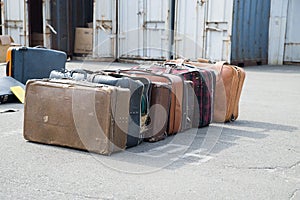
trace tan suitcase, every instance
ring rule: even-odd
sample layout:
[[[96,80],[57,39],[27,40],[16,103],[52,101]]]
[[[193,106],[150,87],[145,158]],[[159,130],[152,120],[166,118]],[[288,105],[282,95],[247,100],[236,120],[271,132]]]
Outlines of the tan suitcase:
[[[213,63],[207,60],[199,58],[198,62],[194,62],[184,61],[184,63],[196,66],[202,68],[208,67],[213,69],[218,72],[217,81],[215,90],[214,113],[213,121],[218,122],[225,122],[234,121],[238,118],[239,114],[239,103],[242,90],[244,82],[246,75],[245,71],[241,68],[233,65],[230,65],[225,62],[219,62]]]
[[[124,89],[112,86],[67,80],[32,80],[27,83],[26,90],[24,117],[24,138],[27,140],[40,143],[56,145],[79,149],[106,155],[125,149],[127,140],[130,92],[129,89]]]

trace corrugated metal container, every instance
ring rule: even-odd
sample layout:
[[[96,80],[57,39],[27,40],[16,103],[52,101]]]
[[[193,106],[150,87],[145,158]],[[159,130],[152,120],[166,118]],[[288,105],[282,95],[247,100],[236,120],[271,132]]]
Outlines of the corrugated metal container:
[[[53,0],[51,4],[51,25],[54,29],[56,33],[57,34],[51,34],[51,48],[64,51],[68,54],[70,55],[72,53],[70,37],[73,38],[71,31],[71,25],[72,21],[70,20],[71,12],[71,8],[70,1],[66,0]]]
[[[268,43],[269,27],[270,5],[271,0],[263,0],[265,1],[257,0],[235,0],[234,5],[233,25],[232,38],[232,49],[231,62],[237,64],[241,63],[246,65],[267,63],[268,55]]]
[[[183,0],[177,0],[175,27],[176,34],[175,39],[175,52],[177,57],[186,57],[194,60],[200,57],[215,60],[225,60],[229,62],[244,64],[266,63],[268,56],[268,33],[270,6],[270,0],[261,1],[257,0],[224,0],[204,1],[192,0],[187,2]]]
[[[230,58],[231,46],[230,40],[231,36],[232,18],[233,0],[220,0],[208,1],[190,0],[192,1],[177,0],[176,3],[175,32],[175,53],[176,57],[183,57],[195,60],[198,58],[206,58],[214,60],[224,60],[229,61]]]
[[[93,21],[93,58],[126,59],[167,59],[171,57],[183,57],[195,60],[200,57],[216,60],[224,60],[242,65],[249,64],[265,63],[268,58],[268,39],[270,7],[271,0],[260,1],[256,0],[192,0],[186,1],[180,0],[80,0],[42,0],[43,30],[44,47],[62,50],[72,55],[75,36],[75,28],[79,26],[86,26],[87,22]],[[26,14],[28,3],[35,0],[17,0],[13,1],[3,0],[2,9],[3,33],[12,35],[17,42],[28,46],[28,34],[31,27]],[[293,60],[294,53],[298,47],[298,39],[294,33],[297,15],[295,8],[288,18],[292,19],[288,25],[291,32],[287,32],[287,40],[285,44],[285,60]],[[291,0],[290,7],[300,4],[295,0]]]
[[[211,1],[207,1],[208,10],[206,24],[205,28],[206,34],[206,46],[205,44],[206,52],[206,57],[210,59],[217,60],[224,60],[230,62],[231,48],[232,21],[233,4],[233,0],[215,0]]]
[[[174,40],[175,48],[175,53],[176,57],[183,57],[187,58],[196,59],[200,57],[206,57],[205,46],[205,36],[206,38],[205,29],[205,24],[203,23],[205,20],[206,6],[205,2],[201,3],[197,0],[192,0],[188,1],[182,0],[177,0],[176,3],[175,31],[175,36]]]
[[[117,26],[116,15],[116,11],[117,1],[115,0],[97,0],[95,1],[94,2],[94,11],[93,26],[94,30],[93,51],[93,57],[98,58],[116,58],[116,34]]]
[[[285,54],[284,55],[284,62],[290,63],[295,62],[300,62],[300,23],[299,25],[300,13],[299,11],[300,7],[300,1],[298,0],[289,0],[288,10],[287,21],[285,42],[284,49]]]
[[[2,0],[1,3],[2,7],[1,11],[2,19],[2,32],[3,34],[12,36],[15,41],[15,43],[18,43],[23,45],[27,45],[29,40],[28,39],[28,32],[26,24],[27,18],[24,13],[25,13],[25,9],[27,12],[27,8],[25,3],[24,5],[24,0]]]
[[[170,52],[170,25],[169,21],[170,17],[170,11],[171,1],[169,0],[122,0],[119,5],[119,49],[119,57],[122,58],[157,59],[168,59]]]
[[[76,27],[86,27],[88,22],[93,22],[93,0],[53,0],[51,3],[51,25],[55,31],[51,33],[52,38],[51,43],[51,48],[59,50],[64,51],[69,55],[72,55],[74,50],[75,31]]]
[[[300,14],[299,10],[300,8],[300,2],[297,0],[281,1],[283,0],[272,0],[271,8],[270,25],[270,29],[269,27],[270,32],[269,36],[270,40],[269,47],[269,64],[273,64],[280,65],[285,63],[289,63],[300,62],[300,38],[299,34],[300,30],[300,25],[298,21]]]

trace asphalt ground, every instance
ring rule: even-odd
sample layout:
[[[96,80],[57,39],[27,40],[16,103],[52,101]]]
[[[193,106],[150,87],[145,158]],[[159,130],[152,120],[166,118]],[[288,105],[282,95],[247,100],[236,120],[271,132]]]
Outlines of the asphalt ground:
[[[23,104],[4,104],[0,106],[0,199],[265,199],[300,199],[300,74],[300,66],[253,66],[245,68],[247,75],[240,103],[240,116],[236,122],[227,124],[212,124],[207,128],[190,130],[154,144],[144,143],[134,148],[108,156],[104,156],[77,150],[28,142],[23,139]],[[103,69],[122,68],[134,66],[134,64],[106,63],[72,61],[67,63],[67,69],[83,68],[95,71]],[[1,66],[0,75],[4,75],[5,66]],[[16,112],[2,112],[10,109]]]

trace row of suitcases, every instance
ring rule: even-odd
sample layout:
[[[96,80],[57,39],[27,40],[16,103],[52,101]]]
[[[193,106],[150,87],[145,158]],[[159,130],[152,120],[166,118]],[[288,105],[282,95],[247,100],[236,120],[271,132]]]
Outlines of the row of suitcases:
[[[200,60],[196,63],[185,60],[170,60],[161,65],[153,65],[146,68],[137,67],[127,70],[107,70],[95,72],[80,69],[71,71],[65,70],[61,63],[65,62],[66,58],[58,52],[51,52],[51,56],[55,54],[57,58],[56,68],[47,63],[44,72],[40,66],[25,55],[48,50],[42,49],[20,48],[11,50],[8,55],[7,75],[15,77],[20,81],[24,83],[29,80],[26,85],[26,90],[24,120],[24,139],[35,142],[65,146],[108,155],[114,152],[138,145],[143,141],[154,142],[164,139],[167,135],[173,135],[192,128],[199,128],[207,126],[212,122],[227,122],[236,120],[238,116],[238,105],[245,76],[245,72],[241,68],[223,63],[211,63],[206,60]],[[41,79],[31,80],[29,79],[47,77],[50,73],[49,79]],[[44,57],[39,62],[50,61]],[[58,70],[60,66],[64,70]]]
[[[192,128],[199,128],[207,126],[213,121],[218,122],[234,121],[238,116],[238,102],[245,75],[243,70],[237,67],[219,63],[215,64],[192,63],[187,61],[175,61],[167,61],[164,65],[155,65],[145,68],[136,67],[126,70],[90,72],[82,70],[66,71],[51,71],[50,80],[34,80],[27,83],[26,96],[24,130],[24,135],[27,140],[76,148],[91,151],[102,154],[107,154],[138,145],[143,141],[155,142],[163,139],[167,136],[176,134]],[[229,80],[224,81],[222,77],[227,77],[229,72],[232,74]],[[31,121],[36,118],[44,120],[40,121]],[[40,102],[40,106],[36,107],[36,102]],[[62,121],[59,119],[68,119]]]

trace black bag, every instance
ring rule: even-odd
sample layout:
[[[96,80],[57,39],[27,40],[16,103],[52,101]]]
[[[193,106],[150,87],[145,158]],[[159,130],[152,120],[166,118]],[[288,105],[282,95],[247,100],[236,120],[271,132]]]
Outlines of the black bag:
[[[11,77],[4,77],[0,78],[0,104],[5,103],[19,102],[16,96],[11,92],[10,88],[15,86],[19,86],[23,88],[23,89],[25,88],[24,84],[23,84]]]

